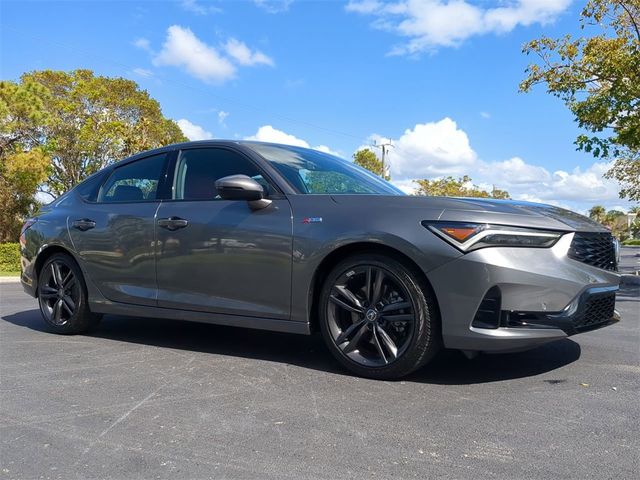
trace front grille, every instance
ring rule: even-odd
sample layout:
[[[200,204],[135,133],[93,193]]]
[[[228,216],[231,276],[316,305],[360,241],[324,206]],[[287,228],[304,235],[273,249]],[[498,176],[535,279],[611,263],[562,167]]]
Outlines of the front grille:
[[[569,251],[568,256],[573,259],[599,268],[616,271],[616,251],[613,236],[607,232],[591,232],[587,233],[581,232],[575,232]]]
[[[584,331],[610,321],[614,315],[615,303],[615,293],[612,293],[605,296],[596,296],[592,297],[587,300],[582,314],[575,317],[574,320],[574,327],[579,331]]]

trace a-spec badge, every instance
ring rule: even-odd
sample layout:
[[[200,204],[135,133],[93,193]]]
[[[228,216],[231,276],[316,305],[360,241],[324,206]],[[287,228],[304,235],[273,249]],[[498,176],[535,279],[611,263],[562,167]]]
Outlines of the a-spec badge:
[[[317,223],[321,223],[323,221],[322,217],[304,217],[302,221],[303,224]]]

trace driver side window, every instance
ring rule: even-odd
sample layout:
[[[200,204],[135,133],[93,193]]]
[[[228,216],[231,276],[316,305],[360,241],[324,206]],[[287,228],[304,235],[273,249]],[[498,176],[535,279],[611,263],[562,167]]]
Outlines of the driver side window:
[[[230,175],[241,174],[251,177],[263,186],[266,195],[273,192],[272,188],[262,175],[256,166],[244,157],[230,150],[213,148],[203,148],[199,149],[187,149],[180,152],[175,171],[173,186],[173,200],[214,200],[220,198],[215,187],[216,180]]]

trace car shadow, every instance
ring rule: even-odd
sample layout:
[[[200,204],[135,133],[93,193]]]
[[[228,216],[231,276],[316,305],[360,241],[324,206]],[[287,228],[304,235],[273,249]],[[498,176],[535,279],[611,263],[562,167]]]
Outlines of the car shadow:
[[[350,375],[331,356],[319,335],[307,336],[173,320],[115,316],[108,315],[104,317],[98,329],[86,336],[136,344],[278,362],[341,375]],[[495,355],[481,355],[469,361],[460,352],[445,350],[427,365],[403,380],[428,384],[459,385],[493,382],[529,377],[553,371],[579,359],[581,354],[580,345],[569,339],[563,339],[526,352]],[[42,332],[49,332],[36,309],[1,317],[6,321],[19,326]]]

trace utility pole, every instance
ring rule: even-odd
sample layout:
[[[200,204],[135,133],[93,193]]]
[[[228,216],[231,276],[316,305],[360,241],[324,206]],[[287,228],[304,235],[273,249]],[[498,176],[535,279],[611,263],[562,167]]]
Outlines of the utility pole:
[[[382,169],[382,179],[386,179],[390,177],[389,172],[389,167],[386,161],[387,152],[390,147],[394,147],[390,140],[385,142],[384,140],[380,143],[374,142],[373,146],[377,148],[381,148],[382,156],[381,155]]]

